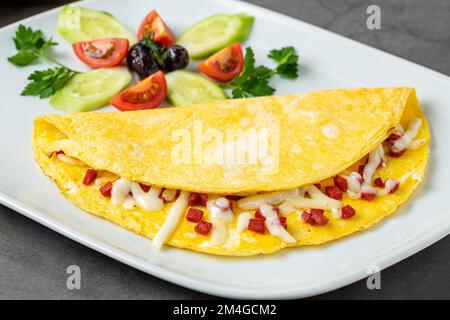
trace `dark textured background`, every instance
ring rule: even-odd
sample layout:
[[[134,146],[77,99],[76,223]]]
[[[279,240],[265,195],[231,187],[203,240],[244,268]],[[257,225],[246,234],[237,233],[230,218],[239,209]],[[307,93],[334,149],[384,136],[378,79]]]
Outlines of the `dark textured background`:
[[[212,297],[177,286],[143,273],[100,254],[60,235],[0,205],[0,299],[125,299],[207,299]],[[339,0],[248,0],[253,3],[297,18],[423,65],[450,76],[450,0],[387,0],[383,1]],[[364,280],[338,290],[316,297],[320,299],[450,299],[450,237],[446,237],[434,245],[382,272],[382,289],[369,291]],[[0,5],[0,27],[7,24],[53,7],[60,1],[27,1],[27,5],[15,6]],[[82,272],[82,290],[69,291],[66,287],[66,267],[73,264],[80,265]],[[382,14],[382,29],[374,31],[366,29],[366,9],[369,4],[379,4]]]

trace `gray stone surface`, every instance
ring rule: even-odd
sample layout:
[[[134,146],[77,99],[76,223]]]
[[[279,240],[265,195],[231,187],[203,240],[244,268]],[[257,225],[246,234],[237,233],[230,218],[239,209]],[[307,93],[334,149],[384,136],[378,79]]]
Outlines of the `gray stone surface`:
[[[171,284],[133,269],[74,242],[32,221],[5,207],[0,206],[0,299],[196,299],[215,298]],[[386,1],[334,0],[251,0],[249,2],[289,15],[407,59],[441,72],[450,76],[450,30],[449,26],[450,0],[392,0]],[[366,288],[364,280],[338,290],[314,298],[317,299],[398,299],[403,298],[450,299],[450,238],[446,237],[434,245],[382,272],[382,290],[371,291]],[[0,6],[0,26],[55,6],[56,1],[29,1],[27,6]],[[379,4],[382,12],[382,30],[369,31],[365,25],[365,10],[369,4]],[[80,265],[82,272],[82,289],[71,291],[66,288],[66,267],[73,264]]]

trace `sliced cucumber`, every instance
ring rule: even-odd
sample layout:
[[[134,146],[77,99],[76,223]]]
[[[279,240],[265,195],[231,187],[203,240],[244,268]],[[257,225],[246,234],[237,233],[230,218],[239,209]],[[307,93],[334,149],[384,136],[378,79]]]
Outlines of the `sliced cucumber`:
[[[190,56],[194,59],[204,58],[237,41],[244,41],[248,36],[254,20],[254,17],[243,14],[217,14],[200,21],[189,28],[178,38],[177,43],[185,47],[188,51]]]
[[[184,105],[190,105],[213,100],[222,100],[228,98],[224,90],[220,86],[213,82],[192,71],[183,70],[179,70],[166,74],[167,88],[168,86],[167,97],[168,101],[175,106]]]
[[[85,41],[102,38],[119,37],[128,39],[131,45],[137,42],[137,37],[110,14],[105,12],[88,9],[80,7],[70,6],[65,6],[60,12],[58,17],[57,30],[65,39],[72,43],[76,42]]]
[[[60,90],[53,95],[50,101],[51,105],[58,109],[70,112],[81,112],[94,110],[102,107],[108,104],[110,100],[131,82],[132,76],[125,67],[115,67],[117,68],[98,69],[85,73],[77,74]]]

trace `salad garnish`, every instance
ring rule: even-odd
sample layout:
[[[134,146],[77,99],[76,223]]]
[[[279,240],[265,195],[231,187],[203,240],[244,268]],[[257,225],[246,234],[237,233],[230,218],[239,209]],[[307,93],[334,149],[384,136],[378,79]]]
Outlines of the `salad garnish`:
[[[42,99],[52,96],[55,92],[64,87],[64,86],[77,72],[71,70],[65,67],[55,67],[40,71],[34,71],[28,78],[29,82],[24,89],[21,94],[23,96],[37,96]]]
[[[51,47],[58,44],[51,38],[46,40],[42,31],[38,30],[34,31],[31,27],[25,27],[24,25],[20,25],[17,30],[15,35],[13,39],[15,46],[18,52],[14,55],[8,58],[8,61],[17,66],[26,66],[41,58],[52,60],[52,58],[45,52]]]
[[[154,40],[154,35],[151,33],[147,33],[140,41],[140,43],[150,48],[151,55],[156,62],[161,66],[165,66],[165,62],[164,62],[167,57],[167,48],[160,44]]]
[[[13,40],[18,51],[16,54],[8,58],[8,61],[15,65],[20,67],[27,66],[39,59],[43,59],[49,61],[58,65],[58,67],[48,69],[40,71],[34,71],[28,78],[29,82],[21,94],[24,96],[37,96],[42,99],[52,96],[55,92],[63,87],[73,76],[79,72],[71,69],[56,60],[48,53],[48,49],[58,44],[52,38],[46,39],[42,30],[34,30],[30,27],[25,27],[24,25],[20,25],[17,30]]]
[[[268,57],[276,62],[277,62],[277,67],[272,69],[262,65],[255,67],[255,61],[253,49],[251,47],[247,47],[245,57],[244,70],[227,85],[232,89],[232,94],[233,98],[240,98],[264,96],[272,95],[275,91],[275,88],[271,87],[269,83],[270,78],[276,74],[284,78],[293,79],[298,78],[298,56],[294,47],[287,47],[279,49],[275,49],[269,52]]]

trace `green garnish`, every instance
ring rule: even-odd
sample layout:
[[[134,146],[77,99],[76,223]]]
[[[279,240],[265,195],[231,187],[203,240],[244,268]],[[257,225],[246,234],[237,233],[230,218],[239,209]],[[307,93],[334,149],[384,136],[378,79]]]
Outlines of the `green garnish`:
[[[272,69],[262,65],[255,67],[255,62],[254,53],[251,47],[246,48],[244,67],[243,71],[227,85],[232,89],[233,98],[240,98],[264,96],[269,96],[276,92],[274,88],[270,86],[269,81],[272,76],[276,74],[284,78],[293,79],[298,77],[298,55],[293,47],[287,47],[270,51],[268,55],[269,58],[277,62],[277,67]]]
[[[271,75],[271,69],[264,66],[255,67],[255,62],[254,53],[251,47],[247,47],[246,49],[244,67],[243,71],[228,84],[232,90],[233,98],[242,98],[256,96],[272,95],[276,90],[269,85],[268,77],[269,79]]]
[[[153,58],[160,66],[164,66],[164,61],[167,57],[167,49],[163,46],[156,43],[153,38],[153,33],[148,33],[150,34],[146,34],[140,42],[141,43],[151,49],[150,50],[150,51]]]
[[[285,48],[271,50],[267,57],[277,62],[278,64],[274,72],[283,78],[294,79],[298,77],[298,60],[299,58],[294,48],[292,47],[283,47]]]
[[[51,39],[45,40],[44,35],[41,30],[34,31],[33,29],[25,27],[24,25],[20,25],[17,30],[13,40],[18,53],[8,58],[8,61],[18,66],[26,66],[32,63],[37,59],[46,57],[46,50],[51,47],[58,44]]]
[[[66,67],[47,53],[47,49],[58,44],[51,39],[46,39],[42,31],[20,25],[17,30],[13,39],[16,48],[18,52],[14,55],[8,58],[8,61],[15,65],[20,67],[27,66],[39,59],[43,59],[59,65],[58,67],[50,68],[46,70],[33,72],[28,78],[29,82],[21,94],[24,96],[38,96],[42,99],[52,96],[56,91],[60,89],[78,72]]]
[[[75,74],[75,72],[64,67],[58,67],[54,68],[50,68],[42,71],[34,71],[28,78],[29,82],[21,94],[23,96],[39,96],[41,99],[50,97],[57,91],[63,87]]]

